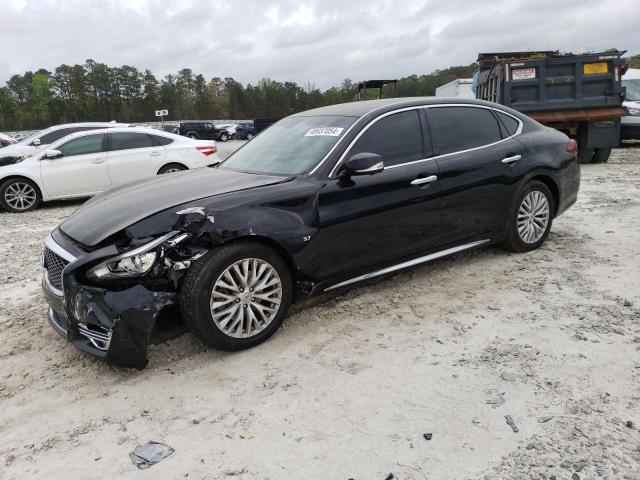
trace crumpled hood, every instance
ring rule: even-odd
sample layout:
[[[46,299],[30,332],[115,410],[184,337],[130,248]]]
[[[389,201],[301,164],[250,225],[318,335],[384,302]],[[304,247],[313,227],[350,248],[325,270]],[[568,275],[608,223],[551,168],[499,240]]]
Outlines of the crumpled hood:
[[[185,203],[218,195],[287,181],[286,177],[251,174],[211,168],[203,168],[174,174],[166,174],[120,186],[97,195],[82,206],[60,225],[62,232],[83,245],[93,247],[112,235],[149,216],[169,208]]]

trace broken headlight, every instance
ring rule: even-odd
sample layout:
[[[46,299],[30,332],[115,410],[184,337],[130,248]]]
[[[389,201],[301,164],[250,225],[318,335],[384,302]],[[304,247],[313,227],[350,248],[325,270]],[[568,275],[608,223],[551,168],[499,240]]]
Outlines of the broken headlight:
[[[156,250],[160,245],[176,235],[177,231],[169,233],[137,248],[102,262],[92,268],[87,272],[87,276],[94,280],[100,280],[139,276],[148,272],[154,264],[158,255]]]

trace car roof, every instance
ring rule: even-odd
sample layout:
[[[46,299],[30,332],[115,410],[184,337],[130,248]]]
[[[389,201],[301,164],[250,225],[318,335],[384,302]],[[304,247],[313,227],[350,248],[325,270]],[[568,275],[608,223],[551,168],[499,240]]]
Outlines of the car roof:
[[[79,122],[77,123],[70,123],[54,125],[45,129],[47,130],[53,128],[67,128],[72,127],[93,126],[106,126],[104,127],[113,126],[117,126],[124,127],[130,125],[126,123],[108,122]]]
[[[305,111],[290,116],[293,117],[316,116],[324,115],[333,116],[341,116],[362,117],[375,111],[382,113],[386,111],[415,106],[424,105],[451,104],[451,103],[460,104],[480,105],[499,108],[512,112],[509,108],[493,103],[480,100],[463,98],[431,97],[407,97],[403,98],[394,98],[351,102],[327,106]]]

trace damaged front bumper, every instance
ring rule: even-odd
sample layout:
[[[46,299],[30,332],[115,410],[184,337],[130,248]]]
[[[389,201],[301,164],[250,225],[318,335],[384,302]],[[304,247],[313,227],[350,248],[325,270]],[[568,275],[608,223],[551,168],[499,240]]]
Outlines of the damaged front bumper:
[[[67,263],[64,267],[58,282],[52,282],[49,277],[50,270],[45,269],[42,285],[46,300],[50,307],[48,314],[49,323],[58,333],[73,343],[75,347],[84,352],[118,366],[141,369],[146,366],[148,346],[159,313],[165,306],[175,303],[176,295],[175,291],[159,291],[149,288],[140,282],[132,284],[128,287],[100,288],[83,284],[77,280],[78,265],[85,263],[82,258],[77,258],[67,252],[49,236],[45,243],[47,249],[59,255],[65,255]]]

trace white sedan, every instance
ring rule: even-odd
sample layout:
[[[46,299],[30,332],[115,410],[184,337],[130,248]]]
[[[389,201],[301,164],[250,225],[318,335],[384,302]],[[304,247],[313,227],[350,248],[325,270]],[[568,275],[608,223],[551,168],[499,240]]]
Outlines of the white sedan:
[[[75,133],[58,140],[34,155],[0,167],[0,205],[8,212],[25,212],[36,208],[41,201],[87,197],[120,184],[156,175],[209,166],[219,163],[215,142],[192,139],[143,127],[127,127],[123,128],[112,128]]]

